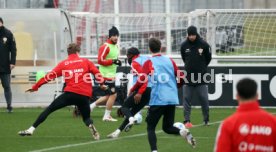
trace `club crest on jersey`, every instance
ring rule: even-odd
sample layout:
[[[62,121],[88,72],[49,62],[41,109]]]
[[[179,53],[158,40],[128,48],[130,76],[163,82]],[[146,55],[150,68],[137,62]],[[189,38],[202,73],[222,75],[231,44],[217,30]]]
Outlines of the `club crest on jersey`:
[[[201,48],[199,48],[198,51],[200,55],[202,55],[203,49]]]
[[[5,37],[3,37],[3,43],[6,44],[7,40],[7,38]]]

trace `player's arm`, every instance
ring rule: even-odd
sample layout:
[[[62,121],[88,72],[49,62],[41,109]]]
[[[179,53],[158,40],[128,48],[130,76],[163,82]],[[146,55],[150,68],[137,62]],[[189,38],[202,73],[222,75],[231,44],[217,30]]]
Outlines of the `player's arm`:
[[[130,89],[130,92],[132,92],[136,90],[137,90],[139,91],[137,92],[142,94],[145,90],[147,86],[148,82],[148,76],[151,72],[152,66],[152,62],[149,60],[148,60],[144,63],[143,67],[139,66],[139,67],[135,69],[139,71],[138,80],[134,86]]]
[[[218,130],[215,144],[214,152],[232,152],[233,150],[231,148],[232,144],[231,139],[231,133],[227,127],[227,125],[224,121],[220,126]]]
[[[10,48],[11,56],[10,54],[11,59],[10,64],[15,65],[16,63],[16,52],[17,52],[15,39],[12,33],[10,33],[10,40],[11,38],[10,43]]]
[[[108,46],[109,45],[102,45],[99,50],[98,59],[98,64],[105,66],[108,66],[113,64],[113,63],[112,59],[106,59],[106,56],[109,54],[110,50]]]
[[[203,51],[203,53],[206,59],[206,65],[210,65],[209,64],[212,58],[212,52],[211,48],[209,44],[206,44],[206,46]]]
[[[183,85],[185,81],[184,80],[185,76],[183,72],[179,69],[173,59],[171,59],[174,69],[174,73],[177,79],[177,85],[179,88]]]
[[[141,82],[140,86],[137,93],[142,94],[143,94],[147,87],[147,82],[145,82],[148,80],[145,80],[145,76],[147,79],[147,75],[148,74],[144,73],[143,68],[138,62],[134,61],[133,60],[131,65],[132,71],[133,71],[137,74],[138,78],[138,81],[145,81],[144,83]]]
[[[185,64],[185,46],[186,45],[182,44],[180,50],[182,59]]]
[[[36,91],[44,84],[49,82],[50,81],[54,80],[56,78],[61,76],[62,74],[62,65],[63,67],[62,63],[59,63],[55,68],[48,73],[35,84],[31,87],[33,88],[27,90],[26,92],[32,92]]]

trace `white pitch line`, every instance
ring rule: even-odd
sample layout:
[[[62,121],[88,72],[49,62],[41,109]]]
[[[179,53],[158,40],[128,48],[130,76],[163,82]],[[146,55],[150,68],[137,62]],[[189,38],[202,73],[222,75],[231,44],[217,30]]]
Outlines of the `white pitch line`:
[[[95,141],[86,142],[82,143],[74,144],[70,144],[61,146],[57,146],[49,148],[48,148],[37,150],[29,151],[32,152],[42,152],[54,150],[63,149],[73,147],[81,146],[91,144],[106,142],[111,141],[123,139],[125,139],[137,137],[144,136],[148,134],[146,133],[140,133],[142,134],[138,134],[127,136],[122,137],[113,139],[106,139]],[[220,123],[223,121],[215,121],[217,122],[208,123],[211,125]],[[200,125],[194,125],[193,128],[203,126],[203,124],[198,124]],[[162,130],[158,130],[157,132],[156,130],[156,134],[163,132]]]
[[[54,150],[67,148],[80,146],[85,145],[97,143],[100,143],[110,141],[122,139],[126,139],[136,137],[138,137],[143,136],[148,134],[146,133],[140,133],[142,134],[137,134],[129,136],[122,137],[113,139],[106,139],[94,141],[87,142],[75,144],[71,144],[62,146],[58,146],[50,148],[48,148],[37,150],[29,151],[32,152],[42,152]],[[162,131],[160,130],[158,131],[155,132],[157,133],[161,133]]]

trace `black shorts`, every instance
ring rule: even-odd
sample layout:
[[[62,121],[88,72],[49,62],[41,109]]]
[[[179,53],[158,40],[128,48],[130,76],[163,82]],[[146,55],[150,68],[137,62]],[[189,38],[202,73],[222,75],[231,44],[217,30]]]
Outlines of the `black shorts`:
[[[116,91],[115,80],[111,81],[105,81],[104,85],[108,86],[108,89],[104,91],[105,93],[105,95],[112,95],[116,93]]]

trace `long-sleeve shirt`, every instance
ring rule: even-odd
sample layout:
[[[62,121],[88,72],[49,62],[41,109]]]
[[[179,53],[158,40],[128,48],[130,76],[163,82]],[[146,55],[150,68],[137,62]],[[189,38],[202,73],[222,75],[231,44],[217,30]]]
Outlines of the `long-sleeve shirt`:
[[[224,120],[220,126],[217,135],[214,152],[218,152],[276,152],[276,118],[272,115],[265,111],[260,109],[258,101],[251,101],[246,103],[241,103],[238,108],[236,113]]]
[[[112,65],[113,64],[112,59],[106,59],[107,55],[109,54],[110,50],[108,46],[108,45],[105,44],[103,45],[99,48],[98,59],[98,64],[106,66]],[[106,42],[106,43],[111,44],[113,43],[108,39]]]
[[[32,89],[36,91],[40,87],[44,84],[58,77],[63,76],[65,81],[66,87],[65,85],[64,91],[67,92],[71,92],[82,95],[90,97],[92,96],[92,84],[91,73],[93,74],[97,81],[101,84],[105,81],[99,71],[93,63],[87,59],[83,58],[81,58],[76,54],[70,54],[67,59],[62,61],[52,70],[48,73],[35,84],[33,85]]]

